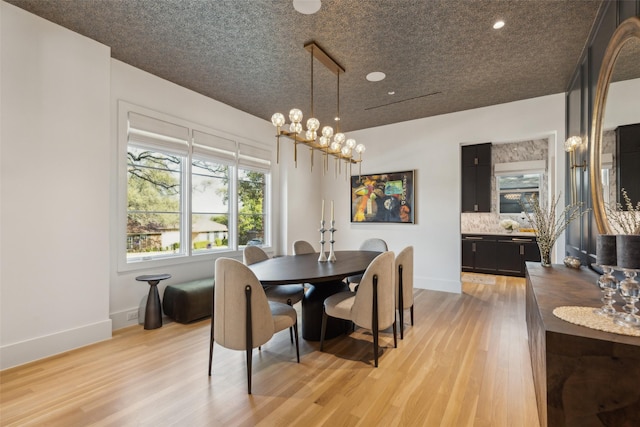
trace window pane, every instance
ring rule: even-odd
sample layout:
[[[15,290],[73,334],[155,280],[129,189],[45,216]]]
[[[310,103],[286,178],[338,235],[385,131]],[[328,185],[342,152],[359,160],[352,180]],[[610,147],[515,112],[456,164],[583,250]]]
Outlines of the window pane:
[[[252,244],[260,245],[266,243],[265,228],[265,219],[264,201],[266,190],[266,174],[262,172],[257,172],[240,168],[238,173],[238,244],[241,246]]]
[[[229,166],[206,160],[193,159],[192,164],[192,228],[191,232],[192,248],[195,253],[224,249],[228,249],[229,199]]]
[[[181,218],[180,206],[181,194],[181,174],[183,157],[177,156],[155,151],[129,146],[128,152],[127,197],[128,201],[127,216],[127,258],[144,257],[162,254],[181,252],[180,230]]]

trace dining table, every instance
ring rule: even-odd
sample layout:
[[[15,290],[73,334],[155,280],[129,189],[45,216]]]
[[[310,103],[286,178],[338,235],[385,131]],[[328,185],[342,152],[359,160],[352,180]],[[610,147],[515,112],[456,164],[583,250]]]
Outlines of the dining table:
[[[307,283],[311,285],[305,293],[302,302],[302,336],[305,340],[314,341],[320,341],[324,300],[332,294],[350,290],[344,279],[347,277],[364,273],[369,265],[381,252],[356,250],[347,250],[343,251],[335,251],[336,261],[319,262],[319,252],[299,255],[290,255],[274,257],[248,266],[264,286],[273,286],[289,284]],[[329,317],[327,321],[325,338],[333,338],[343,333],[347,326],[343,320]]]

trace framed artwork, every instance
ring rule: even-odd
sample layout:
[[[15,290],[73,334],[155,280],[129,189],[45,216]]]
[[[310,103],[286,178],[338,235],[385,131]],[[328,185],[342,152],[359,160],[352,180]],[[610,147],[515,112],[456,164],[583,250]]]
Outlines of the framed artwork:
[[[414,171],[398,172],[363,175],[356,175],[351,177],[351,223],[414,223]]]

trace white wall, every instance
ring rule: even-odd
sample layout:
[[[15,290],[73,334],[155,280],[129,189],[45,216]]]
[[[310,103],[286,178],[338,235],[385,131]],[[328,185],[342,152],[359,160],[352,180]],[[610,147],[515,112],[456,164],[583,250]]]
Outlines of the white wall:
[[[0,280],[0,368],[6,368],[111,337],[111,322],[109,318],[109,163],[101,160],[109,156],[109,48],[28,13],[4,2],[0,2],[1,28],[1,114],[0,155],[1,159]]]
[[[366,145],[362,173],[389,172],[416,169],[415,212],[416,224],[352,224],[349,219],[350,199],[349,183],[325,176],[323,195],[316,198],[336,199],[336,247],[340,249],[356,248],[364,239],[375,236],[383,238],[396,253],[409,244],[415,246],[415,287],[454,292],[461,292],[460,275],[461,258],[460,207],[460,144],[549,138],[551,157],[549,167],[555,178],[552,190],[557,194],[564,188],[564,152],[562,148],[565,132],[564,114],[565,108],[564,94],[549,96],[406,122],[350,133],[349,136]],[[310,228],[317,223],[320,207],[307,225],[297,224],[298,228]],[[564,252],[564,239],[558,242],[556,262],[562,259]]]

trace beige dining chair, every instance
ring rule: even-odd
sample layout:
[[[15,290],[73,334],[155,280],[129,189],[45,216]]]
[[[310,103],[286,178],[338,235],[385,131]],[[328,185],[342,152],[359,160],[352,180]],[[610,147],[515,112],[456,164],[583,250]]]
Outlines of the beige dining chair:
[[[218,258],[215,263],[215,283],[213,301],[213,314],[211,322],[209,366],[208,373],[211,377],[214,342],[226,348],[246,351],[246,361],[248,394],[251,394],[252,363],[252,350],[268,342],[275,333],[290,328],[294,328],[297,363],[300,361],[299,352],[297,318],[297,312],[289,305],[272,301],[268,301],[262,286],[252,271],[244,264],[236,260],[228,258]]]
[[[264,286],[263,288],[268,300],[271,301],[283,303],[291,306],[301,301],[304,296],[304,286],[301,284],[292,284],[288,285],[280,285]],[[246,266],[269,259],[268,255],[262,248],[255,246],[246,246],[243,252],[243,261]],[[290,329],[290,337],[292,343],[293,341],[293,329]]]
[[[396,308],[399,312],[400,334],[400,338],[403,339],[404,323],[404,310],[410,308],[410,315],[411,325],[414,326],[414,312],[413,289],[413,256],[414,250],[413,246],[407,246],[396,256],[395,263]]]
[[[362,242],[358,250],[382,252],[388,251],[388,247],[386,242],[382,239],[378,238],[369,238]],[[358,284],[362,278],[362,275],[354,275],[346,278],[346,282],[349,286],[352,291],[356,291]]]
[[[293,243],[292,248],[294,256],[295,255],[300,255],[304,254],[315,253],[316,252],[313,246],[308,242],[304,240],[298,240]]]
[[[348,291],[335,294],[325,299],[321,330],[320,350],[323,351],[327,318],[332,317],[352,321],[355,325],[372,330],[373,342],[374,364],[378,367],[378,344],[379,332],[393,325],[394,347],[397,347],[397,340],[395,316],[395,307],[394,256],[393,252],[389,251],[377,256],[368,267],[365,272],[356,293]]]

